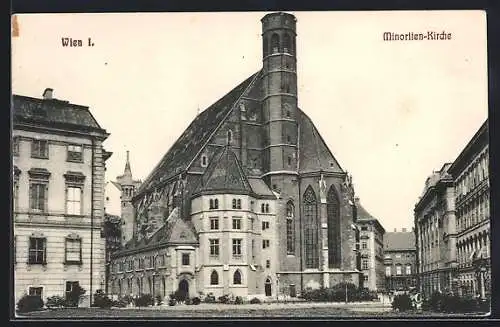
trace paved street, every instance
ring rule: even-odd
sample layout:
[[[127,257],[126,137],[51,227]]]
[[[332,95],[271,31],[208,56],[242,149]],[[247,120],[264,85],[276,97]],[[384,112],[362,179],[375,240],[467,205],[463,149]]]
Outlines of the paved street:
[[[463,318],[475,316],[479,314],[462,314],[458,315],[439,313],[417,312],[403,313],[393,312],[390,307],[375,303],[286,303],[247,304],[237,305],[204,304],[188,306],[188,305],[165,306],[141,308],[127,308],[105,309],[91,308],[59,309],[28,313],[22,316],[28,318],[68,318],[72,319],[99,318],[157,318],[174,319],[205,318],[262,318],[266,319],[275,317],[282,318],[329,318],[333,319],[342,318],[422,318],[430,317]]]

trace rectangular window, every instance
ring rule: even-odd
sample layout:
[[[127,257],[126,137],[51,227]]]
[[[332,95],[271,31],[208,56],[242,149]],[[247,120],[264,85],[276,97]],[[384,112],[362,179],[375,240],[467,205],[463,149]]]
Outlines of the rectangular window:
[[[270,240],[262,240],[262,245],[263,249],[265,249],[269,247],[270,245]]]
[[[253,231],[254,227],[254,220],[253,218],[249,218],[249,230],[252,231]]]
[[[128,270],[126,271],[132,271],[133,269],[133,260],[131,259],[127,261]]]
[[[267,221],[263,221],[262,224],[262,230],[270,229],[269,228],[269,222]]]
[[[367,242],[362,242],[362,249],[367,249]]]
[[[401,266],[396,266],[396,275],[401,275],[402,273],[402,271]]]
[[[67,187],[67,199],[66,208],[67,214],[74,215],[81,215],[81,197],[82,189],[79,187],[69,186],[71,187]]]
[[[30,188],[30,207],[32,211],[37,212],[45,212],[46,195],[47,191],[47,185],[44,183],[31,183]]]
[[[29,287],[28,295],[29,294],[31,296],[37,296],[42,297],[43,289],[42,287]]]
[[[409,266],[406,266],[406,275],[411,275],[411,266],[407,265]]]
[[[385,269],[386,276],[391,276],[391,267],[387,266]]]
[[[49,157],[48,145],[48,141],[46,140],[32,140],[31,153],[31,157],[35,158],[39,158],[46,159]]]
[[[65,262],[68,263],[81,263],[81,239],[73,239],[68,238],[66,241]]]
[[[210,246],[210,256],[219,256],[219,239],[211,239],[209,240]]]
[[[368,282],[368,275],[365,275],[363,276],[364,282]]]
[[[242,252],[241,249],[242,239],[233,239],[232,242],[232,252],[233,256],[241,256]]]
[[[394,256],[399,259],[400,257],[401,259],[401,253],[400,255],[399,253]]]
[[[187,253],[183,253],[182,256],[182,265],[185,266],[189,266],[190,264],[190,255]]]
[[[74,162],[82,162],[83,160],[83,153],[82,146],[80,145],[68,145],[67,148],[67,161]]]
[[[145,259],[143,258],[139,258],[138,264],[138,268],[140,269],[144,269],[145,267]]]
[[[232,221],[232,229],[240,230],[241,228],[241,218],[233,218]]]
[[[19,137],[15,136],[17,137],[13,137],[12,142],[12,154],[15,156],[19,155]]]
[[[29,254],[28,263],[31,264],[45,264],[46,262],[46,238],[42,238],[30,237],[29,244]]]
[[[271,264],[270,260],[266,260],[266,268],[270,268]]]
[[[219,228],[219,219],[217,218],[210,218],[210,229],[213,230],[218,230]]]
[[[367,270],[369,267],[368,263],[368,259],[363,259],[362,262],[362,268],[363,270]]]

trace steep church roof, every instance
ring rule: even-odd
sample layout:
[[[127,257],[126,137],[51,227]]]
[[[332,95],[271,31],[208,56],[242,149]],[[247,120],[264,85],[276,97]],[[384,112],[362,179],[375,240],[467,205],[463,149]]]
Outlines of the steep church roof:
[[[302,110],[298,109],[299,129],[299,173],[315,172],[319,171],[330,172],[336,172],[343,173],[342,169],[328,147],[312,121]]]
[[[212,160],[201,180],[201,182],[195,193],[202,192],[211,192],[216,191],[233,192],[246,194],[250,193],[252,189],[241,166],[239,161],[229,145],[219,150],[219,153],[214,156],[214,160]]]
[[[190,163],[222,122],[227,115],[229,114],[240,97],[252,83],[260,71],[248,78],[212,105],[202,112],[196,117],[168,151],[141,186],[138,191],[139,194],[164,180],[174,176],[188,167]]]
[[[126,244],[124,250],[117,254],[117,257],[124,252],[133,251],[137,251],[146,248],[151,245],[156,246],[159,244],[194,244],[198,243],[197,233],[194,226],[191,221],[182,219],[179,214],[178,208],[175,208],[166,223],[149,238],[143,237],[138,241],[133,238]]]

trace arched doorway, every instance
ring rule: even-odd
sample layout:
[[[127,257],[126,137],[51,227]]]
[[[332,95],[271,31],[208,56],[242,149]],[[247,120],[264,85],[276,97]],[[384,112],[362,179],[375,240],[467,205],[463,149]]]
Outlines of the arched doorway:
[[[187,280],[185,279],[184,279],[179,282],[178,290],[178,294],[180,298],[180,300],[182,300],[186,299],[189,295],[189,284]]]
[[[272,294],[272,284],[270,278],[267,278],[265,284],[265,295],[267,296],[271,296]]]

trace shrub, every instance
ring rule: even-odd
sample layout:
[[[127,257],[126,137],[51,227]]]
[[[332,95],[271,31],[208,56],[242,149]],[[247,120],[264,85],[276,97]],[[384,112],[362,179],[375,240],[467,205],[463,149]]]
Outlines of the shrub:
[[[114,303],[113,304],[114,301],[109,298],[102,290],[97,290],[94,295],[94,299],[92,305],[93,307],[106,308],[110,308],[112,307]]]
[[[158,294],[156,297],[156,304],[159,306],[163,304],[163,298],[162,296]]]
[[[207,294],[204,298],[204,302],[207,303],[216,303],[216,299],[214,295],[212,294],[214,293],[211,293]]]
[[[192,299],[188,297],[186,297],[184,301],[185,304],[187,305],[191,305],[192,303]]]
[[[170,306],[174,306],[176,305],[176,301],[175,299],[171,297],[169,300],[168,305]]]
[[[40,310],[42,309],[44,305],[43,301],[41,297],[37,295],[23,295],[25,296],[21,297],[17,304],[17,306],[18,312],[23,313],[27,312]]]
[[[48,297],[46,303],[47,308],[57,308],[64,307],[66,304],[66,300],[64,297],[55,295],[54,296]]]
[[[77,284],[72,287],[71,291],[67,293],[67,306],[78,307],[80,301],[83,296],[86,292],[86,290],[82,288],[79,284]]]
[[[234,302],[234,304],[243,304],[243,300],[241,296],[236,296]]]
[[[127,301],[123,298],[120,299],[115,301],[113,301],[112,306],[115,307],[126,307],[130,302]]]
[[[227,295],[223,295],[219,297],[218,300],[220,303],[224,304],[229,303],[229,296]]]
[[[134,303],[134,298],[130,295],[126,295],[122,297],[119,301],[120,301],[126,304],[127,305],[131,303]]]
[[[393,301],[392,304],[392,308],[401,312],[407,311],[411,309],[412,309],[412,302],[410,296],[407,294],[401,294],[395,296]]]
[[[252,304],[260,304],[261,302],[262,301],[258,298],[255,297],[251,299],[250,302]]]
[[[201,303],[201,299],[199,297],[196,297],[192,298],[192,304],[195,305],[199,305]]]
[[[149,306],[154,304],[154,300],[151,294],[142,294],[135,299],[135,306],[140,307],[144,307]]]

